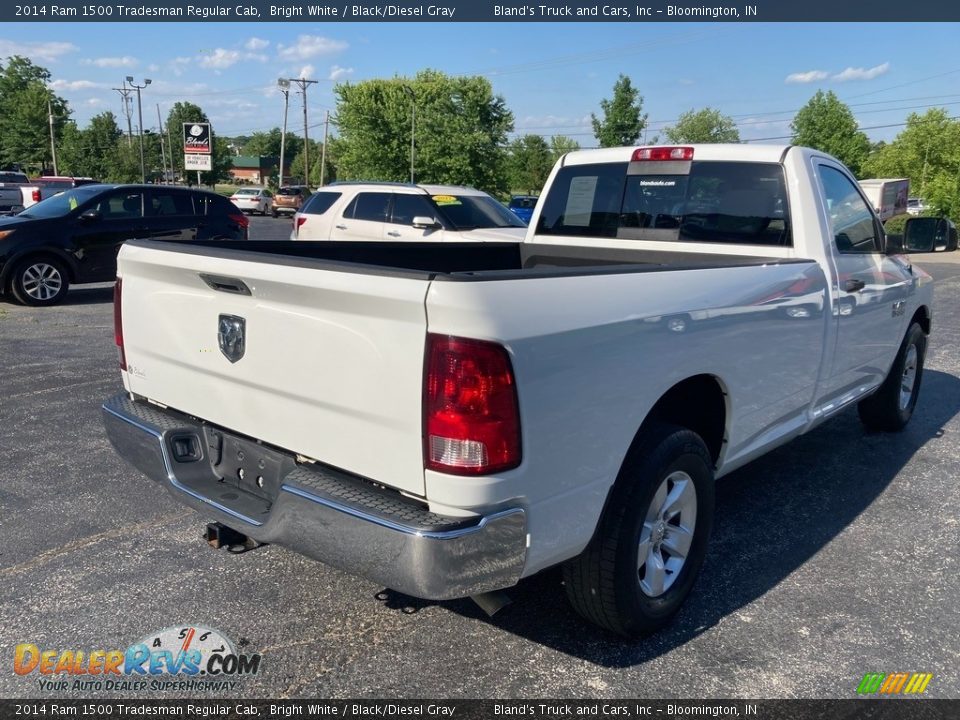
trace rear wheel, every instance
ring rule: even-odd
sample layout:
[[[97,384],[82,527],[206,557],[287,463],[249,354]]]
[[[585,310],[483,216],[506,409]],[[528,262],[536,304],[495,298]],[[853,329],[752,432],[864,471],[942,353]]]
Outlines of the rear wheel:
[[[595,535],[582,554],[564,564],[564,578],[568,598],[579,614],[601,627],[630,638],[644,637],[668,624],[689,594],[705,556],[713,519],[714,487],[711,456],[701,438],[688,429],[657,423],[645,429],[625,461]]]
[[[885,381],[875,393],[858,404],[858,414],[863,424],[870,430],[895,432],[903,429],[911,418],[918,399],[922,376],[927,338],[919,323],[911,323],[902,344]]]
[[[15,298],[23,304],[31,306],[47,306],[56,304],[63,300],[69,288],[69,282],[65,266],[57,259],[49,257],[26,258],[17,265],[12,277],[11,285]]]

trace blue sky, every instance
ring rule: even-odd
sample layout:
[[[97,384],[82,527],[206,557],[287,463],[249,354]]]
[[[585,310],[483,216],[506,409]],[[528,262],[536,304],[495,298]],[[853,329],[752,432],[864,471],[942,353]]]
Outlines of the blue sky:
[[[901,128],[876,126],[901,124],[911,111],[924,112],[930,104],[960,115],[960,57],[956,52],[957,24],[931,24],[565,23],[289,23],[138,23],[8,24],[0,29],[0,57],[22,54],[52,71],[54,89],[68,100],[81,126],[103,109],[121,113],[117,88],[126,74],[154,80],[143,94],[145,127],[156,127],[156,103],[164,114],[177,99],[197,103],[208,113],[219,135],[247,134],[281,125],[283,100],[274,88],[278,76],[305,76],[321,81],[309,91],[310,124],[321,123],[324,110],[334,110],[334,83],[411,74],[428,67],[452,74],[483,74],[515,115],[516,134],[569,135],[588,148],[595,143],[588,121],[621,72],[631,77],[643,96],[653,135],[687,109],[710,106],[736,118],[744,140],[788,136],[791,117],[817,89],[832,89],[850,106],[872,140],[891,139]],[[291,95],[291,129],[300,127],[300,100]]]

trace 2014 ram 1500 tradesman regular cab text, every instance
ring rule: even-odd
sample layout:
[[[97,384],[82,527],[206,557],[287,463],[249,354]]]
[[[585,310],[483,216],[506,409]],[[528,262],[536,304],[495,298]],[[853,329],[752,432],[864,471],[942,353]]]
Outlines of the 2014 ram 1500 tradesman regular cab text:
[[[103,415],[108,435],[120,454],[188,506],[256,540],[282,545],[402,592],[429,599],[480,596],[563,562],[569,599],[585,618],[628,637],[644,635],[665,624],[689,593],[703,560],[713,518],[714,480],[817,425],[854,402],[869,429],[898,430],[908,421],[916,403],[931,320],[932,281],[888,237],[850,172],[832,157],[801,147],[707,145],[589,150],[567,153],[553,170],[524,240],[518,243],[250,242],[128,242],[120,252],[114,314],[125,393],[106,401]],[[918,247],[948,226],[920,217],[902,239]]]

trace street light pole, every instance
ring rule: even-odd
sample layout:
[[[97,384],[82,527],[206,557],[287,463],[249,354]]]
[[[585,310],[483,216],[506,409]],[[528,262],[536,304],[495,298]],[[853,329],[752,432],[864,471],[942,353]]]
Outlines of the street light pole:
[[[286,79],[278,79],[277,83],[280,90],[284,97],[284,106],[283,125],[281,138],[280,161],[278,188],[283,186],[284,176],[285,138],[287,127],[288,109],[289,95],[289,89],[290,81]]]
[[[415,112],[416,108],[415,99],[415,95],[413,89],[404,84],[403,91],[411,98],[411,131],[410,154],[410,183],[414,185],[415,179],[415,173],[414,169],[415,157]]]
[[[152,83],[150,79],[145,79],[143,85],[135,85],[133,76],[127,76],[126,79],[130,86],[136,89],[137,94],[139,129],[139,148],[141,172],[141,182],[145,184],[145,166],[144,159],[143,136],[144,132],[143,123],[141,97],[141,90]]]

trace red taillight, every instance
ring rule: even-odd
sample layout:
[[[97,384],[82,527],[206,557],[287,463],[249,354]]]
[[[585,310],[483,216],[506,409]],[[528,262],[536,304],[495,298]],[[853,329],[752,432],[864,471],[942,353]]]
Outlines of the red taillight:
[[[424,396],[424,462],[427,469],[461,475],[480,475],[513,468],[521,463],[520,419],[514,376],[510,359],[505,349],[496,343],[431,334],[428,336]]]
[[[241,213],[234,214],[232,213],[228,215],[229,219],[236,223],[240,227],[244,229],[248,228],[250,220],[246,216]]]
[[[635,150],[632,157],[632,161],[692,161],[694,154],[694,149],[691,147],[648,147],[646,148],[639,148]]]
[[[126,371],[127,367],[125,356],[124,342],[122,324],[122,277],[116,280],[114,291],[114,320],[115,340],[118,350],[120,369]]]
[[[298,236],[300,227],[306,222],[306,217],[301,215],[295,216],[294,231],[295,236]]]
[[[36,203],[41,201],[41,192],[39,188],[32,189],[31,195],[32,201]]]

